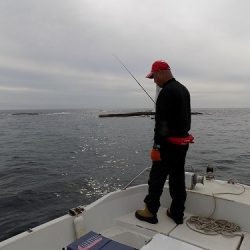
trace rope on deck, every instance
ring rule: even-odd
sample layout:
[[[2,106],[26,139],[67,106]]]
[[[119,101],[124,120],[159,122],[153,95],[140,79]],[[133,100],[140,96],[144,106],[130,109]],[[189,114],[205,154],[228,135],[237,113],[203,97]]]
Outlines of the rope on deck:
[[[237,193],[229,192],[217,193],[213,193],[214,203],[214,208],[212,212],[209,217],[195,216],[191,216],[188,220],[187,218],[186,225],[192,230],[203,234],[210,235],[215,235],[220,234],[227,237],[242,236],[242,234],[236,232],[241,232],[241,228],[238,224],[230,222],[226,220],[224,220],[218,219],[218,220],[211,218],[214,214],[216,210],[216,196],[214,195],[223,195],[227,194],[234,195],[240,195],[244,193],[245,192],[245,188],[242,184],[236,183],[236,180],[229,179],[228,183],[237,184],[242,187],[242,191]]]
[[[191,216],[186,222],[187,225],[190,229],[203,234],[210,235],[215,235],[220,234],[224,236],[231,237],[237,236],[241,236],[241,234],[236,234],[236,233],[241,231],[241,230],[240,226],[234,223],[230,222],[226,220],[217,220],[212,218],[208,218],[199,216]]]

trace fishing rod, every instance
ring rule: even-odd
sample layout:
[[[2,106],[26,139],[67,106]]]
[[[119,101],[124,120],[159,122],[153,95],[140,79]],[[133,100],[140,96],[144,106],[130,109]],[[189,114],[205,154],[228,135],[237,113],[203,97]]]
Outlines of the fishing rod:
[[[154,100],[153,99],[143,87],[139,82],[130,71],[121,60],[120,58],[119,58],[115,55],[113,55],[117,60],[126,70],[138,84],[147,95],[153,102],[155,104],[156,104]]]

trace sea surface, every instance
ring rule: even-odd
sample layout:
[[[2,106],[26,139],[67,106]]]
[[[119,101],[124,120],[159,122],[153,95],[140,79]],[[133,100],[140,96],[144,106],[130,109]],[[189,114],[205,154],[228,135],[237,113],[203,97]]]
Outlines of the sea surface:
[[[99,118],[99,114],[106,112],[99,110],[86,110],[74,110],[0,111],[0,241],[62,215],[66,214],[70,208],[80,205],[86,205],[107,193],[122,188],[135,176],[144,169],[151,166],[151,161],[149,155],[153,142],[153,136],[154,120],[147,116],[143,117]],[[224,180],[234,178],[243,183],[250,185],[250,109],[197,109],[193,112],[201,112],[201,115],[192,115],[192,133],[195,138],[195,143],[190,146],[186,160],[186,171],[193,170],[199,173],[205,173],[207,166],[214,167],[216,177]],[[134,184],[146,183],[148,176],[147,172],[135,180]],[[109,113],[141,111],[142,110],[108,110]]]

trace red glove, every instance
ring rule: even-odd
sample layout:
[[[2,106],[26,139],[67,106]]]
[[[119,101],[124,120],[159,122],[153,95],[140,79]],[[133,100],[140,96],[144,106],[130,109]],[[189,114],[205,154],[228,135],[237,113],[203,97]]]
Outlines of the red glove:
[[[152,161],[161,161],[160,153],[159,149],[155,148],[154,147],[151,151],[151,157]]]

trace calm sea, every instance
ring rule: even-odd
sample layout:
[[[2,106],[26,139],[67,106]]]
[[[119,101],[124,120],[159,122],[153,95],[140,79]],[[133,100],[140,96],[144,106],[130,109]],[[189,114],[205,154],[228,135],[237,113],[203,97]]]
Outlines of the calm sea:
[[[68,212],[69,208],[90,203],[108,192],[116,190],[124,186],[136,175],[145,168],[151,165],[149,154],[152,144],[154,120],[149,117],[99,118],[98,115],[103,111],[95,110],[40,110],[38,111],[0,111],[0,235],[0,240],[2,240],[64,214]],[[202,115],[192,115],[192,133],[195,137],[195,144],[191,145],[186,160],[186,170],[193,169],[200,173],[205,173],[207,165],[214,167],[216,176],[225,180],[233,177],[246,184],[250,184],[250,109],[200,109],[195,111],[202,112]],[[136,180],[135,184],[146,183],[148,173],[146,173]],[[37,113],[27,115],[26,112]],[[124,112],[136,110],[122,110]],[[20,115],[14,113],[25,113]]]

